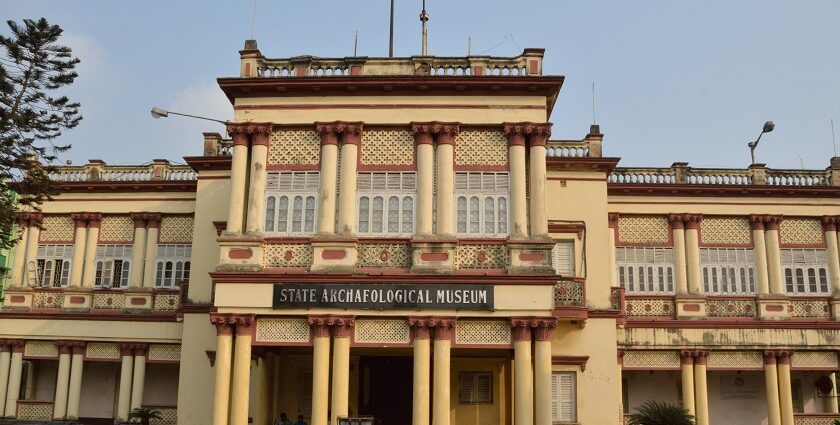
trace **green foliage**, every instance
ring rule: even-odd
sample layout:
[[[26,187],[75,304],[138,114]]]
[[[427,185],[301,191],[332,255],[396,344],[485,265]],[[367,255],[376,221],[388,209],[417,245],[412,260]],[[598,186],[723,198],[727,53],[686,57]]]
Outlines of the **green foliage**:
[[[11,34],[7,36],[0,34],[0,46],[5,52],[0,57],[0,249],[12,246],[15,241],[11,231],[15,221],[15,213],[22,207],[37,210],[39,204],[54,194],[55,190],[47,175],[53,168],[40,162],[49,164],[57,160],[57,155],[70,147],[55,144],[55,139],[61,135],[63,130],[74,128],[82,118],[79,112],[79,104],[56,92],[62,88],[73,83],[77,75],[74,68],[80,61],[73,57],[71,49],[57,43],[63,31],[59,26],[49,24],[45,18],[37,20],[24,19],[22,23],[7,21]],[[17,200],[12,192],[17,192]]]
[[[840,425],[840,419],[835,419],[832,424],[835,425]]]
[[[637,408],[635,413],[631,415],[629,425],[694,425],[694,417],[685,409],[680,406],[649,400]]]
[[[155,419],[159,420],[162,419],[161,415],[159,410],[151,408],[134,408],[129,414],[129,422],[135,423],[139,423],[142,425],[150,425],[151,420]]]

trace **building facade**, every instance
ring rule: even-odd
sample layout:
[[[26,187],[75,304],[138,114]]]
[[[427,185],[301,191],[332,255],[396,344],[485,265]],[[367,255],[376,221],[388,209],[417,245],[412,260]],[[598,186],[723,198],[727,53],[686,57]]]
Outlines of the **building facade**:
[[[702,424],[828,424],[839,417],[834,374],[838,368],[840,268],[837,244],[840,200],[840,159],[824,170],[776,170],[757,163],[748,169],[698,169],[679,162],[668,168],[620,168],[618,158],[604,156],[598,125],[581,140],[552,140],[549,118],[564,77],[543,75],[541,49],[527,49],[518,57],[313,58],[268,59],[249,40],[241,52],[240,77],[218,79],[235,112],[226,134],[205,133],[202,155],[185,157],[186,166],[158,160],[144,166],[112,166],[98,160],[54,172],[62,193],[37,212],[20,213],[21,240],[0,318],[0,404],[4,416],[23,420],[76,419],[89,424],[123,422],[133,408],[150,407],[162,412],[161,424],[268,425],[283,413],[315,425],[338,424],[342,418],[373,416],[382,425],[514,424],[618,424],[647,399],[684,405]]]

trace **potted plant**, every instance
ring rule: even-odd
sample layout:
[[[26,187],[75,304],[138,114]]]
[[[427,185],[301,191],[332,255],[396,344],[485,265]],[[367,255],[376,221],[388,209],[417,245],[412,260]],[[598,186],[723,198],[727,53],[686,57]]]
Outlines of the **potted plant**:
[[[134,423],[138,423],[142,425],[150,425],[151,420],[155,419],[160,420],[162,418],[158,409],[148,408],[142,407],[133,409],[129,414],[129,422]]]
[[[666,403],[649,400],[637,408],[635,413],[630,416],[629,425],[695,425],[694,417],[683,407]]]

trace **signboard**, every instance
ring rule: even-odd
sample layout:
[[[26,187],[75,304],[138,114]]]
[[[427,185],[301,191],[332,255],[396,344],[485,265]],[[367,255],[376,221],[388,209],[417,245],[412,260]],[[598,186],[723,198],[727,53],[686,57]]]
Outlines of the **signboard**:
[[[273,309],[308,308],[380,309],[378,310],[399,309],[419,310],[428,309],[475,310],[494,310],[494,287],[490,285],[399,284],[345,284],[275,283],[273,290]]]
[[[760,374],[744,373],[742,374],[722,374],[720,377],[720,394],[721,400],[751,400],[758,399],[763,382],[760,382]]]

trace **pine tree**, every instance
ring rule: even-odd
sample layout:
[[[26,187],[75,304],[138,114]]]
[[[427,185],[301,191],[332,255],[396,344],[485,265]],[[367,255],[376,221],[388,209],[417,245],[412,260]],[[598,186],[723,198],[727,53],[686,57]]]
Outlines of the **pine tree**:
[[[64,130],[76,127],[82,118],[79,112],[79,104],[57,93],[61,88],[72,84],[77,76],[75,69],[80,60],[73,57],[71,49],[57,43],[63,31],[59,26],[49,24],[45,18],[37,20],[25,19],[22,24],[7,20],[11,36],[0,35],[0,46],[5,49],[5,55],[0,56],[0,248],[11,247],[15,242],[11,231],[15,222],[15,214],[20,208],[38,209],[38,205],[55,194],[55,189],[47,174],[52,170],[50,164],[57,160],[57,155],[70,147],[54,143]],[[18,193],[17,200],[13,195],[13,191]]]

